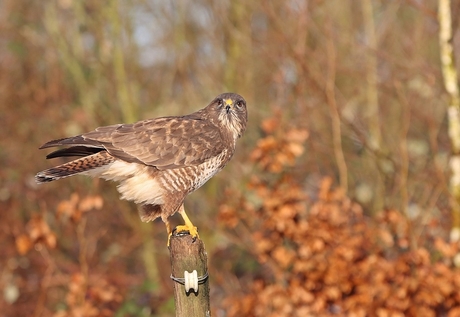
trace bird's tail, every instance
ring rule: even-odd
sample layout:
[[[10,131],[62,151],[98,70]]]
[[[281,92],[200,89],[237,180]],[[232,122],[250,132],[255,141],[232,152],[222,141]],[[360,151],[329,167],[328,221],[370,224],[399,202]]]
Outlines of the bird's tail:
[[[68,162],[58,166],[47,169],[36,174],[35,178],[38,183],[42,183],[49,182],[63,178],[82,173],[104,166],[113,162],[115,159],[105,151],[102,151],[95,154],[90,155]]]

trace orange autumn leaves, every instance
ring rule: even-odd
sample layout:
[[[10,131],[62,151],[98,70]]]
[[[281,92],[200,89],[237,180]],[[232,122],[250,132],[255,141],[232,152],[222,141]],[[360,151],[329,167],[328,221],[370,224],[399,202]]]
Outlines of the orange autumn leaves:
[[[81,199],[77,193],[73,193],[68,200],[63,201],[58,204],[57,209],[57,214],[56,214],[58,218],[63,217],[71,219],[74,222],[78,222],[81,218],[83,214],[89,211],[94,210],[100,210],[103,206],[103,201],[102,197],[98,196],[88,196]]]
[[[225,301],[214,303],[229,316],[379,316],[460,316],[460,298],[459,245],[445,241],[439,234],[439,223],[427,224],[423,233],[416,237],[417,243],[411,244],[410,220],[397,210],[384,210],[371,218],[366,216],[360,206],[335,187],[331,178],[325,178],[319,183],[315,198],[308,200],[303,180],[296,172],[296,164],[302,160],[309,133],[304,129],[292,126],[287,128],[275,118],[262,122],[264,136],[257,144],[250,157],[255,169],[246,187],[230,193],[219,208],[219,220],[229,231],[236,230],[243,224],[247,230],[237,231],[240,245],[245,245],[252,256],[248,263],[258,265],[252,273],[242,273],[240,292],[225,293]],[[66,275],[65,310],[56,311],[54,317],[75,316],[111,316],[123,300],[121,292],[109,278],[95,274],[89,277],[82,268]],[[57,242],[56,235],[41,216],[37,215],[30,220],[22,234],[16,237],[16,248],[23,255],[35,246],[54,248]],[[55,215],[58,220],[79,224],[90,210],[102,208],[102,199],[97,196],[80,197],[75,194],[58,205]]]
[[[304,143],[308,136],[307,130],[293,127],[285,130],[278,115],[273,117],[262,122],[261,127],[266,136],[258,141],[256,147],[251,154],[250,159],[264,170],[273,173],[280,173],[285,166],[290,166],[294,165],[296,158],[303,154],[304,150]]]
[[[42,244],[48,248],[52,249],[56,247],[56,237],[55,233],[51,231],[50,227],[48,225],[40,215],[34,215],[31,220],[27,223],[26,228],[26,233],[21,234],[17,236],[15,240],[16,248],[19,254],[24,255],[35,245],[40,248]]]
[[[34,214],[27,224],[25,229],[25,233],[22,233],[15,238],[16,248],[19,254],[24,255],[34,246],[38,248],[44,246],[50,249],[54,249],[56,246],[56,234],[52,231],[47,223],[40,214]],[[88,196],[81,199],[78,194],[74,193],[68,200],[61,201],[57,207],[56,218],[67,218],[74,222],[78,222],[81,218],[83,214],[94,209],[101,209],[103,205],[103,199],[99,196]]]
[[[119,306],[123,299],[114,285],[110,285],[105,279],[101,278],[95,280],[87,281],[83,274],[79,273],[74,273],[70,278],[69,289],[65,301],[67,305],[67,309],[57,311],[52,317],[63,317],[84,316],[88,317],[105,316],[113,316],[115,308]]]
[[[103,276],[96,274],[89,274],[86,254],[84,250],[85,241],[78,240],[81,251],[79,258],[79,269],[70,274],[63,273],[58,267],[53,257],[49,253],[41,254],[49,261],[48,276],[44,281],[54,280],[53,288],[48,285],[48,290],[61,286],[66,289],[65,306],[51,315],[55,317],[88,316],[112,316],[123,300],[118,288],[112,284]],[[42,214],[34,214],[26,225],[24,232],[16,237],[16,248],[19,254],[24,255],[34,248],[39,251],[45,248],[58,252],[57,237],[48,224],[49,217],[53,217],[58,221],[71,223],[79,231],[83,232],[86,223],[84,215],[93,210],[100,210],[103,206],[103,199],[98,195],[81,197],[75,193],[66,200],[61,201],[57,206],[55,213],[46,213],[47,220]],[[76,236],[85,240],[84,236]],[[46,285],[47,281],[42,283]]]
[[[423,237],[418,236],[419,242],[411,248],[410,220],[395,210],[382,211],[373,219],[365,217],[361,207],[346,196],[341,189],[334,189],[331,178],[326,178],[321,182],[318,195],[313,202],[308,202],[301,180],[297,179],[292,168],[303,152],[308,133],[294,127],[284,131],[280,130],[275,119],[269,119],[262,124],[262,130],[267,134],[257,145],[251,156],[257,167],[264,172],[252,176],[247,193],[234,207],[226,205],[220,209],[226,217],[221,220],[232,219],[230,228],[236,228],[237,219],[251,229],[249,239],[252,253],[261,267],[260,272],[246,285],[241,286],[246,292],[229,297],[224,303],[228,316],[382,316],[460,316],[460,272],[456,267],[460,261],[457,257],[460,250],[458,244],[446,242],[441,237],[430,235],[431,230],[425,230]]]

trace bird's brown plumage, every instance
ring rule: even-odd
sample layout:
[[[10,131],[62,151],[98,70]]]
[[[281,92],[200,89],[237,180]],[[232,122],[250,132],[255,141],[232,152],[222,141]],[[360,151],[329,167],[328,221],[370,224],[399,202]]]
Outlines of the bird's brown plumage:
[[[120,182],[118,189],[123,199],[132,200],[140,206],[139,210],[142,221],[150,221],[160,216],[167,224],[167,218],[177,211],[181,212],[182,216],[187,221],[182,205],[186,195],[197,189],[225,166],[234,153],[236,141],[246,129],[247,119],[246,102],[239,94],[225,93],[218,96],[206,107],[186,116],[166,117],[145,120],[130,124],[120,124],[102,127],[81,135],[47,142],[41,148],[64,146],[66,147],[48,154],[46,158],[81,156],[75,160],[40,172],[35,176],[38,183],[53,181],[65,177],[80,174],[103,178]]]

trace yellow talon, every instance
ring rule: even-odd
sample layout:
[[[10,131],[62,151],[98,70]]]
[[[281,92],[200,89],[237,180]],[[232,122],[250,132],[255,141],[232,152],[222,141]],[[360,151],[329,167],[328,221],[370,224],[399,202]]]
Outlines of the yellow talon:
[[[186,214],[183,205],[181,205],[181,206],[178,211],[178,212],[182,217],[185,223],[184,225],[180,225],[175,228],[176,233],[187,232],[192,236],[194,240],[199,237],[197,227],[195,227]],[[170,239],[172,235],[172,230],[171,232],[169,221],[166,224],[168,235],[168,239],[167,244],[168,248],[170,244]]]
[[[184,206],[183,204],[182,204],[178,211],[179,213],[182,217],[185,223],[184,225],[178,226],[176,227],[176,231],[179,232],[181,232],[188,231],[191,236],[195,239],[199,237],[198,234],[197,227],[195,227],[188,217],[185,211]]]
[[[189,234],[193,237],[191,238],[197,239],[195,238],[199,237],[197,229],[198,228],[192,225],[190,226],[186,224],[187,225],[181,225],[176,227],[176,231],[177,233],[184,232],[189,232]]]

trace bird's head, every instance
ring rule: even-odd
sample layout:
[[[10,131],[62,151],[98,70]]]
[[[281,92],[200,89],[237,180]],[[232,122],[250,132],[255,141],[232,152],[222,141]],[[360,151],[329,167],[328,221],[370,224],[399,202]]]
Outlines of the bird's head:
[[[214,116],[213,121],[217,121],[216,123],[220,124],[229,128],[235,136],[237,138],[241,137],[243,133],[246,129],[247,121],[247,112],[246,103],[245,99],[241,96],[235,93],[223,93],[215,98],[208,107],[210,107]]]

